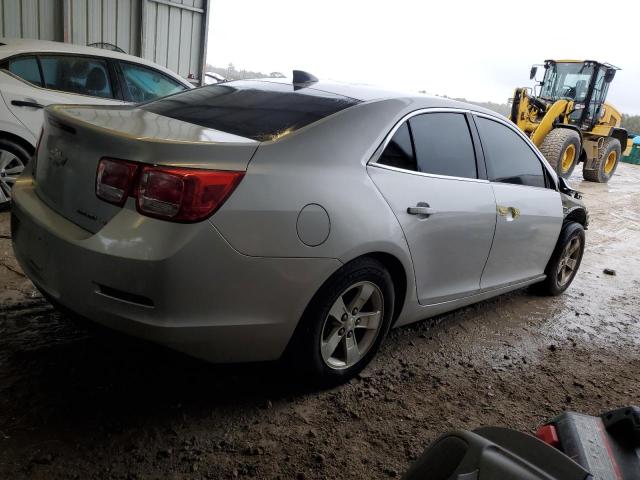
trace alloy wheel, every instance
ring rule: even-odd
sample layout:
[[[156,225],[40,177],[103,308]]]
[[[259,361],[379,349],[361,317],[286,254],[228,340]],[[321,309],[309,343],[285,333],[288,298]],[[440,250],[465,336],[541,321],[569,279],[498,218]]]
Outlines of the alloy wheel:
[[[564,249],[562,255],[558,268],[557,277],[559,286],[564,286],[571,280],[577,269],[580,255],[581,253],[581,241],[579,237],[573,237],[567,244]]]
[[[21,159],[12,153],[6,150],[0,150],[0,204],[7,202],[11,199],[11,190],[18,177],[24,170],[25,166]]]
[[[338,296],[324,321],[320,341],[322,359],[328,367],[339,370],[349,368],[355,365],[366,355],[373,345],[382,327],[384,315],[384,298],[379,286],[366,280],[354,284],[346,289]]]

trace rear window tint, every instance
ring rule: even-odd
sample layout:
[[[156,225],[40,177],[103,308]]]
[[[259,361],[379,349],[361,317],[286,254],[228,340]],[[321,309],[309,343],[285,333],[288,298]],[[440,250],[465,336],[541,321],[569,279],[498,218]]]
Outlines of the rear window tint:
[[[151,112],[190,123],[261,141],[272,140],[303,127],[358,103],[358,100],[309,88],[297,88],[290,84],[249,81],[234,82],[208,86],[180,93],[145,104],[142,108]]]

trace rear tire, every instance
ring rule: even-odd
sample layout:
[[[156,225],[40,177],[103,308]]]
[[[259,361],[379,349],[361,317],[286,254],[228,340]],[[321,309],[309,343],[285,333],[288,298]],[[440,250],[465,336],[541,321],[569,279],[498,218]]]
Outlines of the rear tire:
[[[580,136],[576,131],[566,128],[555,128],[547,135],[540,146],[540,150],[553,168],[554,168],[558,175],[564,178],[569,178],[576,166],[580,157],[581,149],[581,140]]]
[[[551,296],[556,296],[562,294],[570,285],[575,277],[580,266],[584,251],[585,243],[585,235],[583,226],[576,222],[568,222],[563,227],[553,253],[545,269],[546,279],[540,283],[535,285],[535,289],[539,294]]]
[[[607,137],[604,141],[602,146],[599,150],[598,159],[593,162],[593,169],[583,169],[583,178],[588,181],[603,183],[607,183],[614,174],[621,158],[621,144],[619,140],[612,137]]]
[[[17,178],[22,172],[31,158],[31,154],[21,145],[10,140],[6,139],[0,138],[0,211],[8,209],[11,201],[11,191]]]
[[[346,264],[327,280],[309,304],[293,337],[287,356],[292,366],[325,385],[332,385],[348,381],[365,367],[377,352],[390,327],[393,316],[394,300],[394,289],[392,279],[387,269],[378,260],[364,257]]]

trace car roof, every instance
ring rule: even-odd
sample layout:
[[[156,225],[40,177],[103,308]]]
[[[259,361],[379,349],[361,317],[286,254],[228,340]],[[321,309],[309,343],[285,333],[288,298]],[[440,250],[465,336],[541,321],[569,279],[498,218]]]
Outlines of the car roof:
[[[404,99],[411,102],[416,108],[452,108],[470,110],[501,118],[504,118],[494,111],[475,105],[443,97],[434,96],[413,92],[389,89],[361,83],[351,83],[331,81],[320,81],[298,86],[298,89],[308,89],[325,92],[351,98],[363,102],[371,102],[392,99]],[[284,84],[292,84],[292,78],[263,78],[252,80],[238,80],[242,82],[251,82],[249,81]]]
[[[123,60],[148,66],[168,74],[175,78],[180,79],[185,85],[189,85],[188,81],[174,72],[153,62],[131,55],[110,50],[62,42],[14,38],[8,38],[0,37],[0,60],[17,54],[34,53],[56,53],[75,54],[92,55]]]

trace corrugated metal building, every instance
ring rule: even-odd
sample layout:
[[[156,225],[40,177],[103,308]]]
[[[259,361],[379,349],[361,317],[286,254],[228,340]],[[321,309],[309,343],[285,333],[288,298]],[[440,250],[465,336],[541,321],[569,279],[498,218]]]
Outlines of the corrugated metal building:
[[[0,36],[62,41],[84,45],[99,42],[114,44],[126,52],[153,61],[174,71],[185,77],[201,78],[206,56],[208,19],[210,0],[0,0]]]

